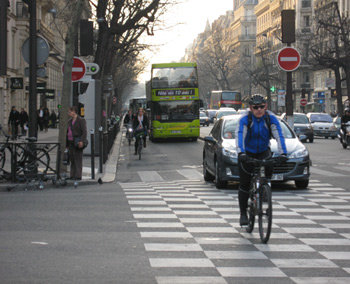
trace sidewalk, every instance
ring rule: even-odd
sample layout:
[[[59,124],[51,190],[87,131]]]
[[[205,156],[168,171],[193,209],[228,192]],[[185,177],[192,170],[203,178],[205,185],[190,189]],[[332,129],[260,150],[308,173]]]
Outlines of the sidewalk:
[[[101,174],[98,173],[99,161],[99,157],[95,155],[95,179],[91,179],[92,174],[91,165],[91,156],[85,155],[83,157],[83,174],[82,179],[79,183],[79,187],[81,185],[95,184],[100,179],[104,182],[112,182],[115,180],[117,164],[119,155],[120,143],[121,145],[122,130],[117,135],[109,155],[107,162],[103,166],[103,173]],[[38,142],[47,142],[58,143],[58,138],[59,130],[50,128],[48,132],[40,131],[38,133]],[[17,184],[8,182],[0,181],[0,191],[4,191],[16,187],[24,187],[19,183]],[[55,168],[56,162],[56,151],[52,152],[54,153],[50,153],[50,165]],[[51,187],[53,186],[51,182],[44,183],[44,187]],[[73,186],[74,182],[70,180],[67,180],[67,186]],[[69,165],[68,167],[68,176],[69,174]]]

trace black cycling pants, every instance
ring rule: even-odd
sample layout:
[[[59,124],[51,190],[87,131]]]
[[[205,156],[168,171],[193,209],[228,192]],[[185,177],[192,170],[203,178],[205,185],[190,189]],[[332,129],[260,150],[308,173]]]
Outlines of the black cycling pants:
[[[238,195],[240,210],[241,214],[246,212],[248,204],[249,194],[251,176],[249,173],[253,171],[254,167],[253,165],[245,163],[243,163],[244,170],[242,169],[242,165],[240,161],[239,163],[239,169],[240,183]],[[250,157],[261,160],[266,159],[271,157],[271,153],[270,149],[258,154],[246,152],[246,154]],[[273,166],[265,166],[265,175],[267,178],[271,178],[273,169]],[[247,171],[248,173],[244,172]]]

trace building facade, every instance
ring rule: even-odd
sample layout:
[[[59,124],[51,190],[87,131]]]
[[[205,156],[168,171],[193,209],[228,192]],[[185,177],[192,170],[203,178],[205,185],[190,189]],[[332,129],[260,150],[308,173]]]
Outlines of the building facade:
[[[22,55],[22,47],[24,43],[29,37],[29,13],[27,5],[21,0],[9,0],[7,10],[7,67],[6,74],[0,76],[0,125],[7,125],[8,117],[11,107],[15,105],[18,110],[23,107],[28,113],[28,103],[29,95],[28,86],[29,85],[28,72],[24,70],[30,66],[24,59]],[[36,0],[37,5],[36,9],[37,17],[37,34],[46,40],[50,50],[48,58],[44,64],[37,68],[42,68],[37,80],[38,85],[46,89],[51,90],[47,93],[38,93],[37,98],[37,106],[43,105],[57,113],[57,106],[60,101],[60,97],[62,86],[62,79],[61,66],[63,62],[64,54],[64,37],[65,31],[61,27],[59,20],[54,17],[58,7],[54,7],[61,1],[41,0]]]

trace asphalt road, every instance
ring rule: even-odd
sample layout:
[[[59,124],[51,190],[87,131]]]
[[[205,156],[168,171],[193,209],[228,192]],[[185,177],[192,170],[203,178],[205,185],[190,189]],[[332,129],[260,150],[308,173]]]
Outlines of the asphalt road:
[[[0,193],[0,283],[258,283],[348,283],[350,279],[350,195],[348,182],[350,150],[343,150],[339,142],[335,140],[315,139],[313,144],[307,143],[313,162],[311,182],[308,190],[295,190],[293,183],[274,188],[274,225],[271,239],[268,245],[261,245],[256,229],[253,234],[246,234],[238,225],[237,185],[233,184],[224,190],[218,190],[210,183],[203,183],[201,172],[203,142],[175,141],[156,143],[147,142],[141,161],[133,154],[134,149],[123,140],[119,159],[116,183],[85,187],[50,189],[39,191]],[[210,127],[201,128],[202,137],[209,133]]]

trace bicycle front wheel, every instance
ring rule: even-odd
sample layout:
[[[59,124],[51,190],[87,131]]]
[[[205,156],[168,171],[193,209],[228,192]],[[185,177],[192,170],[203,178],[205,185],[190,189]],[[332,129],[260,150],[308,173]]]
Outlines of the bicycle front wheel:
[[[259,189],[260,196],[258,201],[259,205],[259,232],[262,243],[267,243],[270,237],[272,224],[272,195],[270,186],[267,184],[263,184]]]

